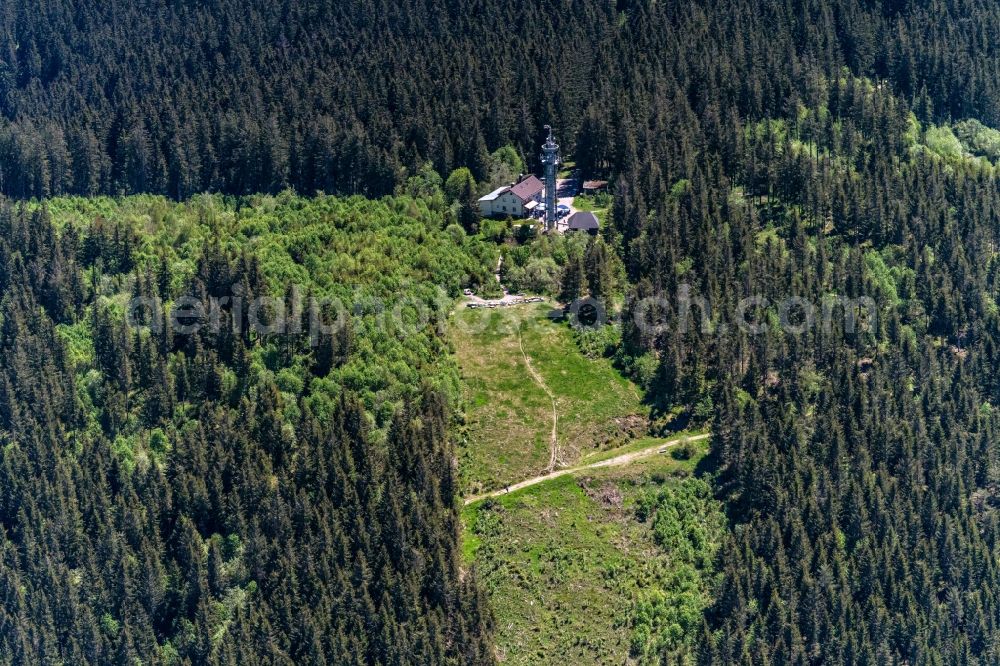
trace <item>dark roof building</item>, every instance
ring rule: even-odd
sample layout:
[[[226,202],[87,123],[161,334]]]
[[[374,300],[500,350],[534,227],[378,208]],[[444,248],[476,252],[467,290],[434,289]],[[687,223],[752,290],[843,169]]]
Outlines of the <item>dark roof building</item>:
[[[573,231],[586,231],[592,234],[596,234],[599,228],[599,222],[595,214],[591,212],[585,212],[581,211],[573,214],[568,220],[568,230]]]
[[[538,200],[544,188],[543,182],[533,175],[530,175],[519,182],[510,189],[511,193],[525,203],[532,200]]]

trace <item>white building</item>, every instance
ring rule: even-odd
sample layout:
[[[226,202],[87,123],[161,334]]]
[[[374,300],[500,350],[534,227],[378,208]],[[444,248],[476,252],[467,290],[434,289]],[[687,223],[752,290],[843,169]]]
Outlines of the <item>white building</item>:
[[[531,175],[512,186],[507,186],[499,188],[478,200],[481,213],[483,217],[491,217],[504,218],[509,216],[513,218],[523,218],[541,201],[544,188],[543,183],[536,177]]]
[[[498,198],[510,190],[510,186],[503,186],[484,196],[478,200],[481,215],[484,217],[493,217],[495,208],[499,210],[497,203]]]

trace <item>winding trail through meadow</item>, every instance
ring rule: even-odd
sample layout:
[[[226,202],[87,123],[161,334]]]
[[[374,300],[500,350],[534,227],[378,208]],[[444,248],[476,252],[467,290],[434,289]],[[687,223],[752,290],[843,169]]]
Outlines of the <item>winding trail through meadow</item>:
[[[608,459],[585,465],[553,471],[515,483],[504,489],[465,498],[464,504],[468,505],[490,497],[496,497],[541,483],[562,476],[596,468],[622,466],[655,455],[665,453],[668,449],[683,443],[700,441],[710,437],[710,433],[682,436],[672,440],[660,442],[655,445],[638,450],[622,454]]]

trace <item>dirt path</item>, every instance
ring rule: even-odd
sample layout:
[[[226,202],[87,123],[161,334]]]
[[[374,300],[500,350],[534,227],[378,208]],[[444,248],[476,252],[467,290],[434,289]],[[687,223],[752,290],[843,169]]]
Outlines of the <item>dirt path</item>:
[[[628,465],[635,461],[665,452],[667,449],[687,441],[696,442],[707,438],[711,435],[707,433],[698,435],[679,437],[673,440],[661,442],[656,445],[586,465],[554,471],[513,484],[504,489],[469,497],[464,500],[464,504],[468,505],[487,498],[499,496],[541,483],[552,479],[590,469]]]
[[[558,455],[558,437],[557,433],[558,419],[558,413],[555,396],[547,386],[539,373],[535,370],[530,359],[524,350],[520,324],[518,326],[518,340],[521,353],[529,373],[535,381],[542,389],[549,398],[552,405],[552,427],[550,437],[550,460],[547,468],[548,474],[554,470],[557,463]]]

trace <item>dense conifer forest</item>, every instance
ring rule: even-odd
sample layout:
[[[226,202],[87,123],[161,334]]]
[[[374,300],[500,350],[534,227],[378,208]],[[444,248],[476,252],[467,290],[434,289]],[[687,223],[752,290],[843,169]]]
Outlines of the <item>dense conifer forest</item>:
[[[289,185],[303,193],[387,194],[429,160],[441,175],[466,165],[479,182],[489,174],[488,153],[508,143],[518,147],[534,167],[543,124],[553,124],[584,170],[620,172],[636,159],[668,180],[714,152],[728,170],[736,166],[733,126],[740,118],[793,114],[797,100],[816,94],[815,81],[848,66],[854,74],[887,81],[922,117],[977,118],[988,125],[1000,124],[1000,67],[991,40],[1000,30],[1000,10],[990,3],[953,0],[932,3],[729,0],[722,2],[541,2],[461,0],[407,3],[313,0],[112,3],[96,1],[32,3],[8,0],[0,4],[0,126],[1,192],[20,197],[72,194],[159,192],[179,199],[209,189],[235,194],[278,191]]]
[[[414,200],[305,200],[286,195],[229,203],[207,196],[179,206],[158,198],[62,200],[43,206],[4,204],[0,210],[1,349],[0,364],[0,553],[0,662],[13,664],[214,663],[223,664],[490,663],[489,620],[471,574],[459,576],[451,442],[446,435],[454,405],[455,371],[445,359],[434,320],[412,320],[411,303],[434,308],[442,284],[457,293],[459,284],[488,272],[480,244],[441,224],[441,214]],[[312,339],[308,308],[276,288],[297,277],[305,296],[350,300],[353,317]],[[198,333],[174,336],[175,326],[157,324],[154,308],[125,306],[133,297],[170,304],[183,296],[203,305]],[[265,293],[287,302],[286,333],[263,336],[247,323],[250,303]],[[223,325],[209,326],[212,299],[229,295],[238,284],[244,300],[215,310]],[[379,312],[402,301],[401,316],[388,329]]]
[[[468,286],[491,284],[498,243],[512,247],[514,276],[554,295],[594,294],[626,305],[606,353],[642,384],[657,410],[676,408],[712,429],[712,492],[725,506],[729,527],[713,557],[717,582],[708,610],[683,640],[644,634],[641,658],[665,663],[816,664],[988,664],[1000,662],[1000,380],[1000,52],[1000,7],[976,0],[895,1],[795,0],[488,2],[179,1],[40,3],[3,0],[0,12],[0,233],[0,663],[380,664],[493,663],[492,620],[475,573],[459,566],[453,438],[458,383],[435,307]],[[497,177],[495,151],[511,145],[531,170],[546,122],[585,175],[610,178],[614,199],[600,238],[576,253],[533,244],[475,218],[473,197]],[[273,294],[294,302],[291,286],[347,303],[349,324],[315,342],[306,334],[267,336],[237,325],[176,337],[149,312],[139,327],[125,325],[129,297],[177,299]],[[740,298],[816,303],[815,322],[799,307],[793,333],[764,307],[755,334],[731,325]],[[379,302],[401,296],[437,315],[400,317],[405,332],[386,330]],[[710,325],[681,327],[676,295],[684,288],[711,305]],[[875,303],[855,327],[839,314],[823,326],[821,305],[839,297]],[[637,326],[639,298],[665,294],[655,326]],[[238,323],[246,312],[229,303],[219,316]]]

